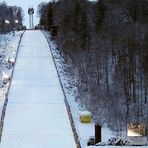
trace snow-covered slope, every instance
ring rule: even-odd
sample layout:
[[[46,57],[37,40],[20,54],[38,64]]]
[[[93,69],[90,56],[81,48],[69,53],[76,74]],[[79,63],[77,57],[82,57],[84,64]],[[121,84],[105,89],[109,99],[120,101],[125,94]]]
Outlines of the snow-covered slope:
[[[19,50],[14,72],[8,97],[8,104],[7,106],[4,124],[1,143],[1,148],[58,148],[76,148],[76,145],[71,127],[68,115],[64,101],[64,96],[60,85],[55,67],[53,61],[49,48],[48,44],[43,34],[39,31],[26,31],[23,37]]]
[[[76,87],[75,87],[72,85],[71,84],[73,81],[72,77],[69,76],[67,72],[69,65],[66,64],[63,57],[62,58],[62,54],[58,48],[56,44],[52,39],[51,41],[51,35],[46,32],[43,33],[46,35],[49,42],[51,48],[52,54],[54,58],[58,71],[63,87],[66,97],[70,106],[71,111],[75,126],[79,141],[82,148],[83,148],[88,145],[87,144],[89,137],[94,136],[95,132],[94,127],[95,127],[95,123],[93,121],[90,123],[81,123],[79,118],[82,111],[87,109],[82,107],[76,100],[77,96],[76,95],[77,91]],[[110,137],[115,136],[116,133],[111,131],[110,129],[105,126],[103,126],[102,129],[102,141],[107,142],[107,141]]]
[[[0,114],[1,116],[2,109],[5,99],[5,95],[7,92],[8,87],[9,85],[9,81],[7,84],[3,84],[2,79],[2,73],[4,73],[4,72],[10,75],[11,75],[11,74],[13,67],[10,66],[7,61],[8,58],[13,59],[15,58],[18,45],[21,35],[24,32],[22,31],[18,31],[17,33],[16,31],[14,36],[12,32],[11,32],[8,34],[2,35],[4,34],[0,34]]]
[[[81,106],[77,100],[77,89],[73,84],[72,85],[73,81],[72,75],[71,77],[67,71],[72,67],[70,67],[71,65],[66,64],[64,57],[60,49],[59,50],[56,44],[51,38],[50,34],[46,32],[43,33],[47,36],[47,37],[50,44],[52,53],[58,70],[65,94],[70,106],[72,115],[75,125],[77,134],[82,148],[83,148],[87,147],[87,143],[90,136],[94,136],[95,134],[95,129],[94,131],[95,124],[93,121],[90,123],[81,123],[79,117],[81,111],[86,110],[86,108]],[[116,137],[118,133],[111,130],[105,125],[103,126],[102,127],[102,141],[106,143],[107,143],[110,138],[112,137]],[[126,132],[124,131],[120,133],[120,136],[126,137]],[[94,145],[92,148],[95,147]],[[91,148],[91,146],[89,147]],[[98,147],[97,145],[96,147]]]

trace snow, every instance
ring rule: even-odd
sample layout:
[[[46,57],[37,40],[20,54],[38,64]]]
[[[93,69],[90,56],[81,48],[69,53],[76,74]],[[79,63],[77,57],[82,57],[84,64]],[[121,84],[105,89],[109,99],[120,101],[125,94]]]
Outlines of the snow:
[[[13,67],[10,66],[7,61],[8,58],[13,59],[15,59],[16,53],[17,48],[20,37],[23,32],[21,31],[17,31],[19,32],[15,32],[15,36],[14,37],[12,32],[11,32],[8,34],[2,35],[4,34],[0,34],[0,57],[1,55],[0,60],[0,87],[1,85],[0,90],[0,114],[1,116],[3,106],[5,99],[5,95],[7,92],[8,87],[9,85],[9,81],[7,84],[3,84],[2,77],[2,73],[6,73],[10,76],[11,76],[12,70]]]
[[[123,147],[119,146],[87,146],[84,148],[123,148],[121,147],[126,148],[148,148],[148,146],[121,146]]]
[[[80,120],[80,116],[82,112],[88,110],[79,105],[79,102],[76,101],[76,94],[77,90],[76,87],[72,86],[71,85],[69,81],[73,80],[72,79],[68,74],[66,71],[68,66],[64,61],[64,59],[61,54],[57,47],[56,43],[52,40],[51,39],[50,35],[45,33],[45,35],[49,38],[49,42],[51,47],[51,49],[56,65],[57,66],[60,77],[64,90],[66,97],[70,106],[71,111],[75,126],[76,130],[79,140],[80,143],[82,148],[84,148],[88,145],[87,144],[89,137],[94,136],[95,134],[95,124],[93,121],[90,123],[81,123]],[[102,141],[103,141],[107,142],[109,138],[114,136],[117,134],[113,132],[107,127],[106,126],[102,126]]]
[[[3,83],[8,83],[6,82],[10,80],[10,75],[5,72],[4,73],[3,71],[2,76]]]
[[[128,130],[128,136],[142,136],[140,134],[136,133],[131,130]]]
[[[65,148],[76,148],[76,145],[71,126],[66,107],[64,101],[64,97],[52,58],[46,39],[40,31],[26,31],[23,37],[19,50],[17,59],[9,92],[8,97],[8,104],[7,106],[4,124],[1,143],[1,148],[47,148],[51,147],[58,148],[64,147]]]
[[[86,115],[91,116],[92,116],[91,112],[87,111],[82,111],[80,114],[80,116],[88,116]]]
[[[4,128],[2,140],[1,148],[27,148],[31,147],[32,148],[37,147],[35,148],[49,147],[49,141],[52,141],[52,147],[56,148],[57,147],[62,148],[60,147],[69,148],[76,147],[74,141],[73,136],[70,125],[69,120],[62,120],[68,118],[66,112],[64,101],[64,97],[56,72],[50,51],[48,46],[45,40],[40,32],[36,31],[27,31],[24,35],[22,43],[19,50],[19,55],[16,64],[13,78],[11,88],[9,92],[9,101],[7,109]],[[64,91],[69,103],[77,134],[82,148],[94,148],[99,146],[87,146],[87,144],[89,137],[94,136],[95,131],[94,130],[95,123],[93,121],[90,123],[81,123],[79,118],[81,113],[87,109],[81,106],[77,100],[76,102],[76,96],[77,88],[71,85],[70,85],[73,79],[68,74],[66,71],[69,66],[65,64],[64,60],[54,41],[50,40],[50,35],[49,37],[49,41],[51,48],[52,53],[54,57],[63,86]],[[11,41],[7,42],[7,47],[13,47],[12,53],[11,51],[4,53],[10,57],[13,55],[14,59],[13,51],[16,53],[16,49],[20,35],[21,34],[19,34],[14,37],[11,35],[7,37]],[[111,137],[115,137],[117,134],[104,125],[102,128],[102,141],[107,142]],[[6,90],[5,91],[3,87],[1,90],[2,94],[0,98],[3,101],[0,101],[1,107],[3,103]],[[120,146],[102,146],[105,148],[107,147],[112,148],[117,148]],[[136,147],[133,148],[148,148],[148,146],[144,146]],[[7,68],[3,67],[3,71],[5,70],[7,73]],[[131,148],[131,146],[124,146],[124,148]],[[8,84],[6,84],[5,89],[7,88]],[[1,45],[5,45],[4,41]],[[68,142],[70,138],[72,141]],[[56,143],[56,146],[53,144]],[[125,132],[123,135],[125,136]]]
[[[75,126],[78,137],[82,148],[86,148],[89,137],[91,137],[95,135],[95,124],[93,121],[90,123],[81,123],[79,118],[82,112],[86,110],[88,110],[84,107],[80,106],[79,102],[77,100],[77,95],[76,97],[77,89],[74,85],[71,85],[73,79],[67,72],[67,70],[70,65],[67,65],[65,61],[64,60],[62,53],[58,48],[56,44],[52,39],[51,41],[51,35],[46,32],[43,33],[47,36],[51,49],[56,65],[58,69],[58,74],[59,72],[60,77],[63,87],[66,97],[70,106],[71,111]],[[112,131],[105,125],[103,125],[102,128],[102,141],[106,143],[107,143],[110,138],[112,137],[116,137],[117,135],[117,133],[113,131]],[[123,132],[119,133],[121,134],[120,136],[126,137],[126,133],[125,132],[121,133]],[[92,146],[87,147],[90,148],[92,147]],[[112,146],[108,146],[111,148],[112,148]],[[97,147],[99,146],[94,146],[93,147]],[[128,147],[123,146],[126,148]],[[117,145],[116,148],[118,147]],[[136,148],[138,147],[133,147]],[[106,145],[105,147],[107,147]],[[129,147],[131,148],[131,146]]]

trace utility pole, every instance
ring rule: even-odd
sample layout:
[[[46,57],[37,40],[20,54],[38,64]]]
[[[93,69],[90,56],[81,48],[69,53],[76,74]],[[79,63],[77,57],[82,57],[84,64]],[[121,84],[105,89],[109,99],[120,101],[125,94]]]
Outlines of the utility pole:
[[[33,29],[34,27],[33,23],[33,19],[34,9],[33,8],[29,8],[28,10],[29,18],[29,25],[30,29]]]

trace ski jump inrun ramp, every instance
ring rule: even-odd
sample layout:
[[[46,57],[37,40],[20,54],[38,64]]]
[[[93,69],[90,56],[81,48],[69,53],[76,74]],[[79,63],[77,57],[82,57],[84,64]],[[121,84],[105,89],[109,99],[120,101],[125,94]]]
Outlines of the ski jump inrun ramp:
[[[64,96],[58,77],[57,73],[48,43],[45,37],[41,31],[35,31],[26,31],[23,36],[19,49],[11,83],[8,95],[8,102],[6,110],[2,135],[0,146],[2,148],[77,148],[73,133],[68,114],[64,100]]]

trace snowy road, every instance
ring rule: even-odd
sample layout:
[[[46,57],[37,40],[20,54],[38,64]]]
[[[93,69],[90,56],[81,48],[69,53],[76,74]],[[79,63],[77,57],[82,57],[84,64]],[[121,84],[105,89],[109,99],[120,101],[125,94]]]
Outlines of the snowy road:
[[[48,44],[43,34],[39,31],[26,31],[21,42],[11,84],[8,96],[8,104],[7,106],[4,124],[2,136],[2,140],[0,146],[2,148],[76,148],[76,144],[73,135],[69,119],[64,101],[64,96],[60,84],[52,57],[50,51]]]

